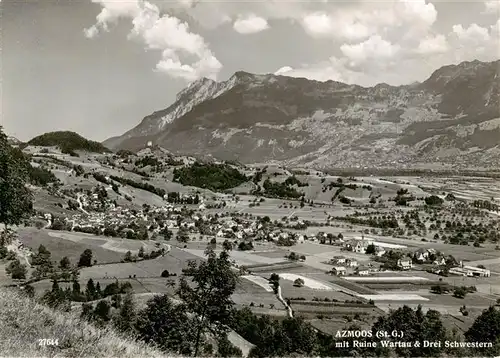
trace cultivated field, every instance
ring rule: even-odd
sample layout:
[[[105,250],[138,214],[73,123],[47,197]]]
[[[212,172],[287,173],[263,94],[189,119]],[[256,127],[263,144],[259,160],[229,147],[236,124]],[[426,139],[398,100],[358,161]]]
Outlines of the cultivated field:
[[[326,284],[316,280],[300,275],[293,274],[289,273],[280,273],[280,278],[294,282],[294,281],[299,279],[304,281],[304,285],[308,288],[315,290],[325,290],[329,291],[333,289],[332,288]]]
[[[40,245],[44,245],[52,254],[52,259],[59,261],[62,257],[67,256],[72,263],[77,263],[80,256],[85,249],[91,249],[93,253],[93,257],[98,263],[115,262],[119,262],[123,257],[123,253],[107,248],[101,246],[107,242],[92,235],[76,233],[58,233],[49,231],[44,229],[40,230],[33,228],[21,228],[18,232],[19,241],[36,253]]]

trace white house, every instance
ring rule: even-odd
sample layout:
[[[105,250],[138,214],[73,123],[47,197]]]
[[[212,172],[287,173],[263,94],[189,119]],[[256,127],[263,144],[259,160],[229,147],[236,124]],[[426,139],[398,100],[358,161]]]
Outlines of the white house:
[[[413,256],[416,261],[423,262],[427,261],[429,257],[429,252],[427,249],[421,248],[414,252]]]
[[[177,221],[173,220],[167,220],[166,219],[165,224],[168,229],[176,228],[177,226]]]
[[[379,257],[383,256],[386,252],[386,250],[381,246],[375,246],[375,254],[378,258]]]
[[[338,264],[345,264],[347,259],[345,257],[341,256],[336,256],[331,259],[332,264],[333,263]]]
[[[347,258],[345,261],[346,265],[349,267],[357,267],[358,265],[358,264],[357,260],[351,259],[352,258]]]
[[[445,257],[441,256],[439,257],[437,257],[433,262],[434,266],[435,265],[441,266],[446,264],[446,261]]]
[[[367,248],[369,244],[367,241],[363,240],[351,240],[346,244],[346,248],[354,252],[359,253],[365,253]]]
[[[196,226],[195,222],[191,222],[192,221],[188,222],[183,222],[181,225],[186,228],[188,229],[193,228],[197,227]]]
[[[410,259],[399,259],[397,263],[397,266],[402,269],[404,270],[408,270],[412,268],[413,267],[412,262]]]
[[[346,275],[347,270],[346,269],[344,266],[336,266],[331,269],[331,273],[335,275],[340,276]]]
[[[366,276],[370,274],[370,269],[368,267],[364,266],[360,266],[356,268],[355,273],[358,275],[362,276]]]

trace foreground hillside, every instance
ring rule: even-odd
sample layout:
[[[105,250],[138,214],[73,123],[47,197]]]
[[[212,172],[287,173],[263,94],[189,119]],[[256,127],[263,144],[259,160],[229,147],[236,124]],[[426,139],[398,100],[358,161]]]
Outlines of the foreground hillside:
[[[109,328],[99,329],[72,316],[68,313],[53,310],[15,292],[4,288],[0,293],[0,319],[2,323],[0,327],[0,351],[2,356],[23,357],[57,356],[72,357],[165,357],[166,355],[160,353],[144,344],[125,338]],[[48,345],[44,346],[39,344],[40,339],[58,340],[57,346]]]
[[[175,152],[193,155],[210,154],[217,158],[253,163],[278,161],[287,165],[305,165],[318,168],[343,168],[424,166],[446,164],[460,168],[479,164],[490,168],[500,165],[499,82],[499,61],[489,63],[474,61],[439,68],[424,83],[398,87],[382,84],[367,88],[331,81],[323,82],[272,75],[258,75],[238,71],[226,82],[217,82],[207,79],[198,80],[179,93],[175,102],[169,107],[146,116],[140,124],[123,135],[104,142],[108,147],[135,150],[142,148],[150,141]]]

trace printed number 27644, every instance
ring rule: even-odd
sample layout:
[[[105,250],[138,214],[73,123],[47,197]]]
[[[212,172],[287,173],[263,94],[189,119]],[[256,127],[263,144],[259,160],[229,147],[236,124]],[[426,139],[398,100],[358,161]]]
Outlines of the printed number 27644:
[[[57,346],[58,344],[58,339],[38,339],[38,345],[41,346]]]

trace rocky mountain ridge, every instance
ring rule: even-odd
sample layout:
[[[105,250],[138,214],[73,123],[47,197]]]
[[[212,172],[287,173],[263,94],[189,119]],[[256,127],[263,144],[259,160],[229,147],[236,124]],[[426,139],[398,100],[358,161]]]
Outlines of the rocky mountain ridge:
[[[346,167],[375,167],[388,166],[409,167],[419,164],[426,165],[438,163],[461,167],[479,163],[485,166],[500,167],[500,135],[499,78],[500,61],[490,62],[471,61],[443,67],[437,70],[424,82],[403,86],[377,85],[369,88],[332,81],[321,82],[299,78],[270,75],[256,75],[241,71],[234,74],[228,81],[220,82],[204,79],[196,81],[178,94],[175,102],[167,108],[145,117],[139,125],[123,135],[103,142],[106,146],[117,149],[141,149],[150,141],[179,154],[206,155],[249,163],[279,162],[288,165],[314,166],[319,168]]]

